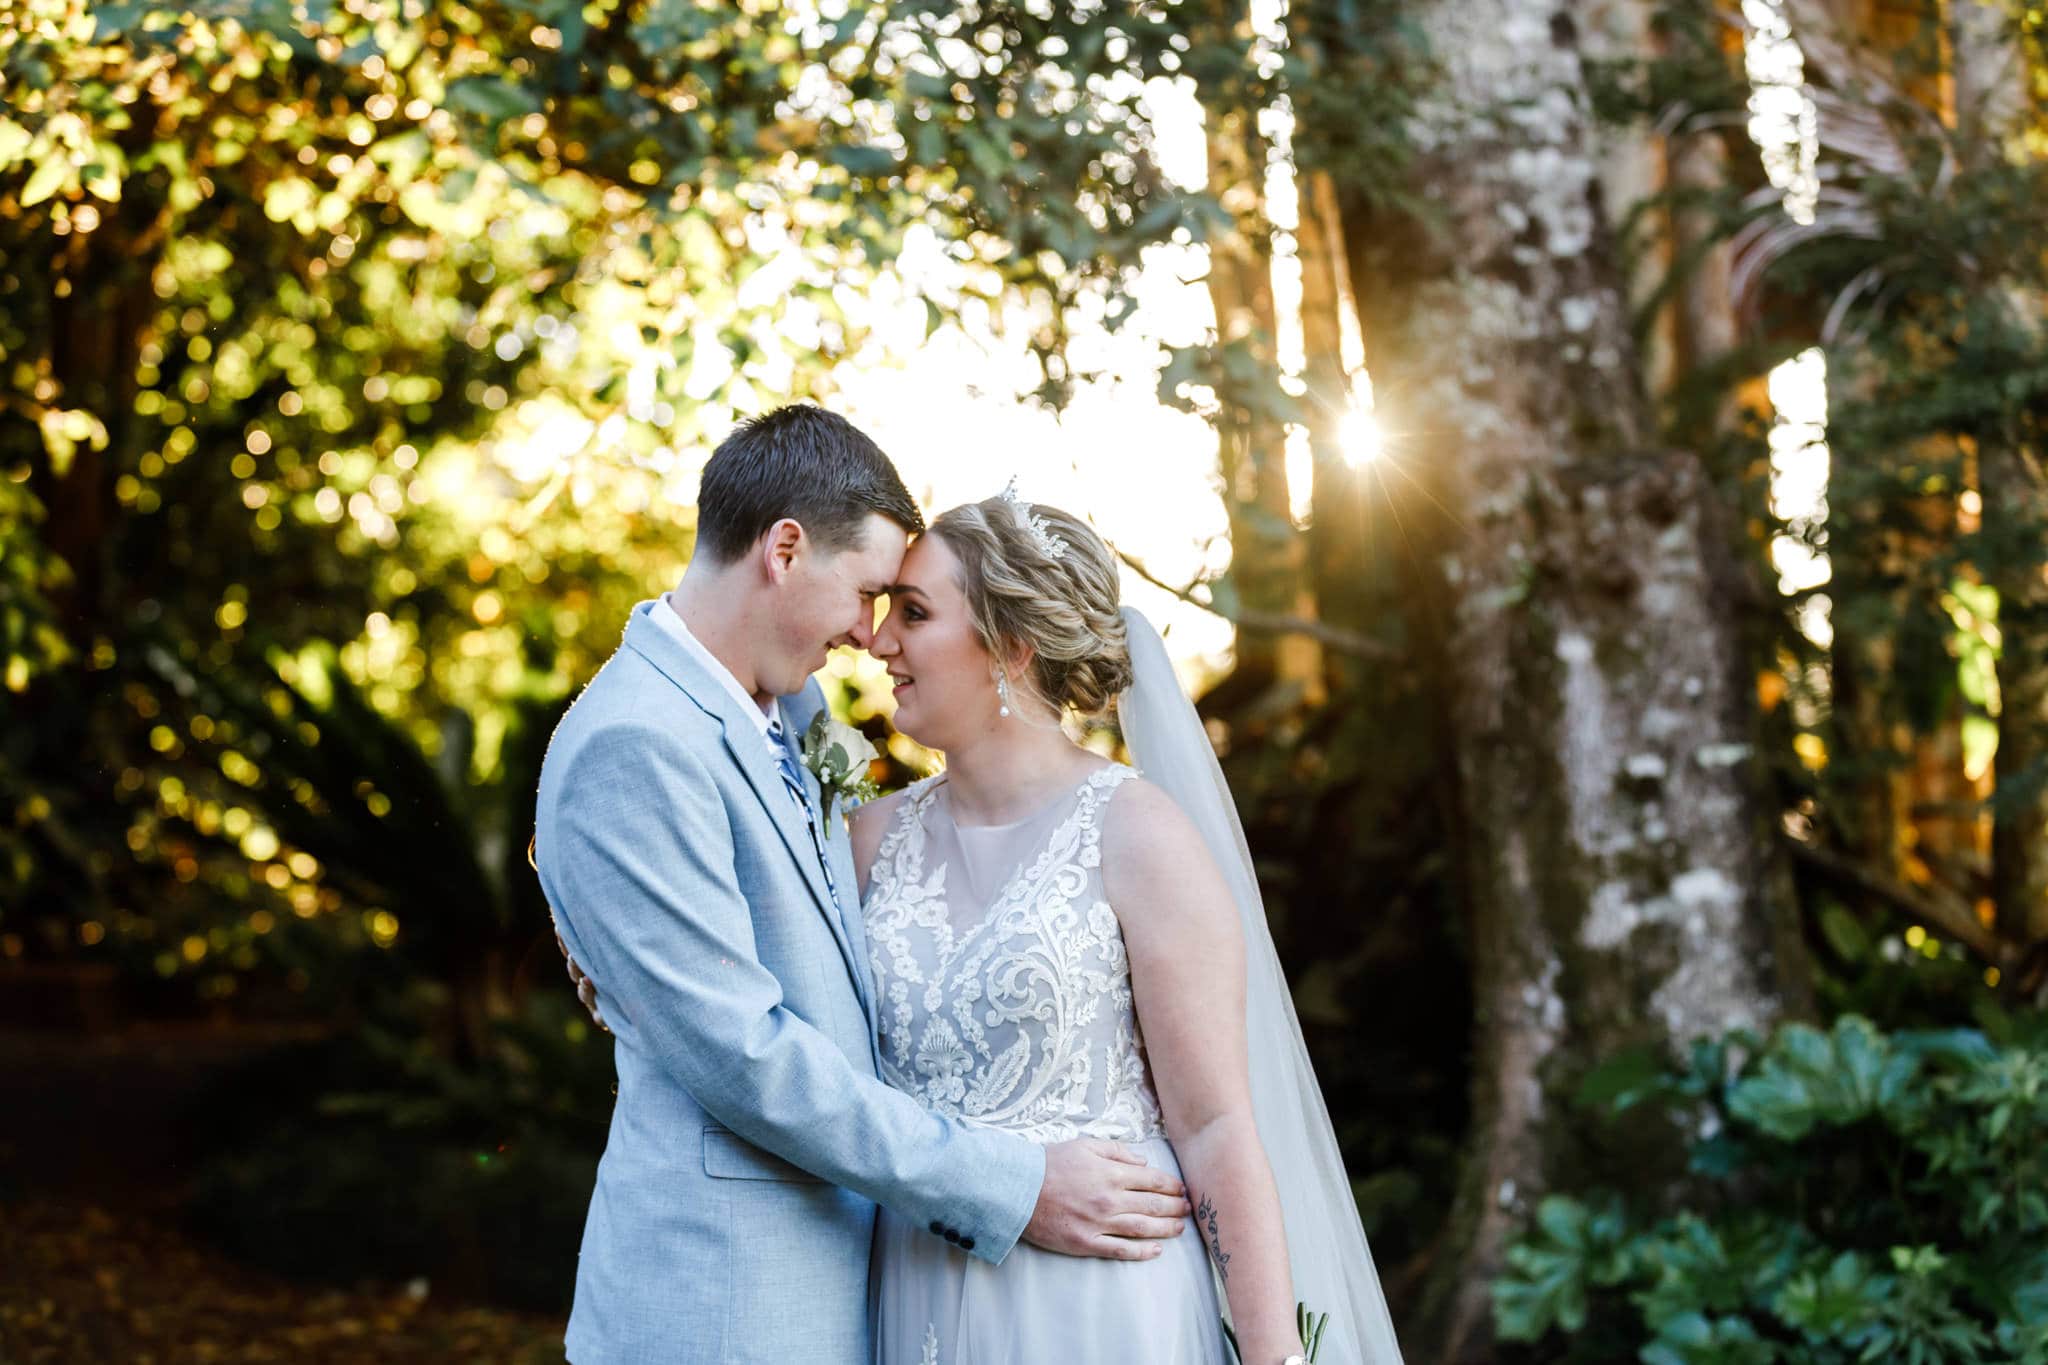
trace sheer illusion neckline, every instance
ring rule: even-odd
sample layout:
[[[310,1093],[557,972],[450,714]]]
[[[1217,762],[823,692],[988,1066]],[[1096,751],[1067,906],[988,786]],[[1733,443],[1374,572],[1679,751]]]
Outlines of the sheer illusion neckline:
[[[1109,760],[1089,770],[1082,778],[1020,820],[999,825],[961,825],[954,816],[947,775],[940,773],[902,813],[903,817],[918,826],[917,856],[921,861],[935,826],[941,824],[951,832],[953,853],[969,904],[978,907],[972,918],[954,929],[963,944],[985,931],[1014,899],[1027,893],[1032,876],[1042,872],[1049,849],[1060,840],[1062,831],[1091,804],[1091,793],[1104,786],[1118,786],[1126,766]]]
[[[1008,832],[1021,829],[1043,820],[1081,793],[1105,771],[1120,765],[1107,761],[1089,769],[1080,780],[1070,784],[1026,816],[1007,822],[988,824],[969,824],[960,820],[951,798],[949,776],[941,773],[934,785],[937,790],[946,792],[945,814],[955,830],[964,834]]]

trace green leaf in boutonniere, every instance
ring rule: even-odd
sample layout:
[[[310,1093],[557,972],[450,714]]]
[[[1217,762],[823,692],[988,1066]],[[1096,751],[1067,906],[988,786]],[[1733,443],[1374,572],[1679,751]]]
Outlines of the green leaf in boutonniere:
[[[819,782],[824,806],[822,816],[828,820],[835,797],[843,797],[855,805],[873,798],[880,790],[867,774],[879,753],[863,733],[833,717],[828,709],[820,709],[808,728],[800,745],[802,762]]]

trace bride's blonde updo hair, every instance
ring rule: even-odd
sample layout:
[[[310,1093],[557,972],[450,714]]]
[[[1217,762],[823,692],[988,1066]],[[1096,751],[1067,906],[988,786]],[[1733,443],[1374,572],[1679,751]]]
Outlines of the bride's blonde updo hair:
[[[1071,708],[1087,717],[1103,714],[1132,680],[1133,671],[1120,604],[1119,572],[1114,552],[1090,526],[1062,509],[1030,503],[1028,514],[1015,502],[1000,496],[951,508],[933,521],[929,532],[941,537],[960,563],[963,592],[973,624],[985,647],[1000,660],[1020,643],[1033,650],[1027,677],[1010,680],[1058,709]],[[1058,558],[1050,554],[1029,525],[1032,515],[1042,519],[1049,535],[1067,542]]]

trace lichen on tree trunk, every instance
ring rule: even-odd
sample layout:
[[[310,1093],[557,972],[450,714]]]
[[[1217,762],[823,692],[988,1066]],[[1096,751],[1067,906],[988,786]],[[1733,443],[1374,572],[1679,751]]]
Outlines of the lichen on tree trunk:
[[[1376,386],[1402,458],[1439,465],[1460,530],[1438,568],[1446,583],[1453,714],[1476,981],[1474,1123],[1448,1241],[1440,1250],[1411,1352],[1418,1360],[1480,1359],[1490,1345],[1490,1288],[1505,1246],[1544,1189],[1581,1175],[1660,1171],[1647,1145],[1617,1168],[1597,1126],[1568,1100],[1591,1063],[1635,1043],[1671,1046],[1738,1026],[1767,1027],[1800,1003],[1791,900],[1757,773],[1735,546],[1697,453],[1660,446],[1627,316],[1628,293],[1593,141],[1579,37],[1570,12],[1524,0],[1438,0],[1415,9],[1445,76],[1415,125],[1412,189],[1432,203],[1435,230],[1403,239],[1398,252],[1363,249],[1359,290]]]

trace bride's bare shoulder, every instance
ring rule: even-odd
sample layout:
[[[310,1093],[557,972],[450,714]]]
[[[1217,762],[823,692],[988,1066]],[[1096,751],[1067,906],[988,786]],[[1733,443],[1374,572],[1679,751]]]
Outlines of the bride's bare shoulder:
[[[1219,925],[1227,921],[1230,903],[1223,879],[1196,825],[1164,789],[1142,777],[1123,782],[1109,807],[1102,833],[1102,875],[1105,895],[1123,923],[1127,937],[1154,924],[1185,926],[1191,913],[1215,911]]]
[[[1103,850],[1105,877],[1120,872],[1133,877],[1143,877],[1168,868],[1189,866],[1183,859],[1208,856],[1197,829],[1166,790],[1139,775],[1120,783],[1103,824]]]

